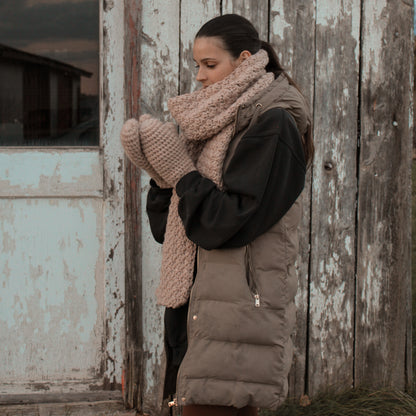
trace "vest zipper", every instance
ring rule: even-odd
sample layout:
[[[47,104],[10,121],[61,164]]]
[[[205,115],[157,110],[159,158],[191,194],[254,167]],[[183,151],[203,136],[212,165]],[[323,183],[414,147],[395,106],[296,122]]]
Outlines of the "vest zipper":
[[[248,285],[251,292],[254,298],[254,306],[257,308],[261,306],[260,300],[260,296],[259,294],[255,283],[253,267],[252,268],[251,254],[250,245],[246,245],[246,276]]]

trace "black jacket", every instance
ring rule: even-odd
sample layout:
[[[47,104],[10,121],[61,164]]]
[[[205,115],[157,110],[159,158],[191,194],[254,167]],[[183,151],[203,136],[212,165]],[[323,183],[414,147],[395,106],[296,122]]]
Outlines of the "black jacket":
[[[223,173],[224,190],[220,190],[212,181],[201,176],[196,170],[187,174],[177,183],[176,190],[180,200],[178,209],[189,240],[206,249],[241,247],[252,241],[272,226],[288,211],[303,189],[305,180],[306,166],[300,135],[294,120],[288,112],[279,108],[272,108],[260,116],[255,125],[248,129],[236,147],[233,157]],[[167,217],[172,189],[160,189],[152,179],[151,188],[148,194],[146,207],[153,236],[159,243],[163,243]]]

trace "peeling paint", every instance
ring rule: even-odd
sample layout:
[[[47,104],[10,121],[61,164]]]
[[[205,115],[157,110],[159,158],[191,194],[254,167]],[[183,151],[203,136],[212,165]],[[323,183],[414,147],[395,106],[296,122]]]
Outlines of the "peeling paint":
[[[279,37],[283,40],[285,39],[285,30],[287,29],[291,29],[292,27],[291,23],[288,21],[285,15],[284,8],[280,8],[279,11],[274,11],[271,16],[272,20],[272,32],[274,36],[278,36]]]
[[[364,41],[362,46],[363,64],[363,72],[365,76],[370,78],[373,77],[375,82],[376,81],[382,82],[383,74],[379,72],[383,66],[381,65],[381,55],[378,51],[383,50],[387,42],[384,36],[384,26],[381,24],[375,24],[373,25],[366,25],[364,28]],[[387,0],[376,0],[377,6],[371,6],[369,3],[376,1],[374,0],[366,3],[365,13],[372,13],[374,17],[374,22],[379,20],[379,15],[383,15],[387,9]],[[365,17],[369,22],[371,18],[369,15]]]
[[[125,270],[124,245],[124,174],[122,162],[124,154],[119,137],[120,131],[125,119],[125,108],[123,104],[125,87],[124,82],[124,2],[108,2],[103,14],[103,27],[105,35],[102,41],[103,89],[105,96],[102,102],[102,108],[106,109],[101,115],[103,148],[104,178],[104,224],[105,228],[103,252],[97,260],[99,273],[104,274],[105,285],[99,289],[104,298],[106,307],[102,318],[105,324],[106,332],[106,342],[104,348],[106,356],[106,361],[104,367],[104,385],[113,388],[118,388],[121,384],[124,355],[124,343],[125,323],[124,308],[119,306],[124,304],[124,274]]]
[[[43,148],[1,149],[0,156],[0,262],[1,267],[0,340],[5,359],[0,362],[1,393],[21,393],[48,389],[52,392],[84,392],[106,386],[118,389],[120,385],[124,351],[124,209],[123,152],[118,137],[124,118],[123,96],[124,90],[123,43],[124,45],[124,2],[100,2],[103,20],[100,61],[102,70],[101,111],[100,129],[102,138],[101,149],[53,149]],[[105,255],[112,249],[111,261],[105,262]]]
[[[98,150],[78,151],[73,152],[63,151],[29,150],[25,151],[12,149],[0,152],[0,196],[6,197],[29,196],[102,196],[102,161]]]
[[[0,304],[0,334],[3,351],[7,353],[8,361],[2,362],[0,371],[3,382],[25,381],[27,377],[37,379],[42,376],[63,379],[80,379],[88,377],[84,370],[74,375],[71,369],[81,362],[99,367],[100,363],[99,351],[101,340],[94,334],[99,334],[101,323],[97,318],[104,306],[101,299],[95,298],[95,263],[101,245],[100,238],[102,231],[101,202],[93,200],[76,203],[83,206],[84,218],[79,217],[77,207],[65,199],[58,200],[56,204],[50,205],[46,199],[37,200],[37,204],[27,205],[24,199],[9,201],[2,199],[0,203],[0,211],[13,209],[14,221],[10,222],[0,217],[0,229],[2,233],[6,230],[13,235],[17,250],[12,254],[4,250],[0,252],[0,264],[6,263],[8,272],[11,277],[3,281],[3,286],[7,286],[7,295]],[[28,374],[27,370],[34,361],[37,367]],[[76,243],[77,239],[84,242],[83,249]],[[55,243],[62,240],[67,241],[65,245]],[[23,348],[16,350],[15,345],[19,345]],[[78,353],[73,353],[78,346]],[[54,360],[46,359],[54,356]]]

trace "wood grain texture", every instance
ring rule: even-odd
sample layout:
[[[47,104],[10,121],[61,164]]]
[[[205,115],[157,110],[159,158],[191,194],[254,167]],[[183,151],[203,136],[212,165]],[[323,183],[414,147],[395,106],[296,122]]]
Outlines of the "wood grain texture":
[[[262,38],[268,38],[276,49],[283,65],[299,85],[312,107],[316,153],[303,195],[304,209],[298,262],[299,292],[297,297],[298,313],[294,363],[290,376],[290,395],[313,394],[331,386],[347,387],[369,381],[375,386],[379,380],[402,387],[409,383],[411,372],[409,241],[410,191],[410,136],[413,103],[409,94],[412,77],[410,44],[412,7],[409,2],[401,2],[400,7],[361,0],[328,0],[324,2],[292,0],[249,1],[215,0],[198,4],[182,0],[179,15],[174,13],[179,2],[162,6],[161,1],[146,2],[143,18],[142,50],[143,86],[142,99],[144,110],[162,118],[167,116],[166,98],[198,88],[192,68],[192,39],[202,23],[219,13],[238,13],[245,16],[259,28]],[[163,365],[160,350],[160,317],[149,299],[160,256],[154,247],[143,219],[142,241],[145,247],[143,272],[149,284],[143,293],[144,321],[144,341],[147,365],[143,394],[148,402],[149,413],[156,414],[161,391],[157,387]],[[147,191],[147,185],[142,183],[143,196]],[[151,383],[153,391],[145,387]]]
[[[126,272],[125,281],[126,349],[124,371],[124,399],[127,408],[137,408],[141,402],[141,380],[143,353],[142,315],[141,264],[141,222],[140,171],[125,156],[124,160],[125,166],[125,254]],[[131,0],[125,3],[124,15],[125,31],[124,55],[125,71],[125,119],[139,116],[140,82],[140,48],[141,44],[139,35],[141,28],[141,0]]]
[[[313,168],[312,200],[310,296],[309,310],[308,393],[313,394],[323,388],[334,385],[351,386],[353,382],[353,363],[355,268],[355,226],[357,181],[356,173],[359,52],[360,14],[360,0],[341,1],[333,0],[325,2],[316,2],[316,25],[314,125],[316,152]]]
[[[149,113],[161,120],[166,120],[169,116],[167,102],[169,98],[178,94],[179,88],[179,39],[180,1],[176,0],[167,2],[160,0],[142,2],[141,62],[141,93],[140,100],[142,113]],[[163,334],[163,320],[164,308],[156,304],[155,292],[160,280],[161,246],[155,242],[151,233],[146,213],[143,208],[141,212],[142,268],[143,347],[143,368],[141,388],[142,412],[154,415],[161,415],[161,410],[164,382],[165,362]],[[144,207],[149,185],[149,176],[142,171],[141,183],[142,207]]]
[[[379,385],[392,385],[399,388],[410,386],[411,370],[411,276],[410,271],[411,219],[412,97],[413,74],[412,41],[412,7],[410,2],[370,1],[363,2],[361,97],[361,142],[359,176],[358,242],[357,265],[356,368],[356,384],[369,383]]]
[[[222,14],[235,13],[243,16],[248,19],[252,23],[259,33],[260,40],[268,41],[268,13],[269,15],[268,6],[268,0],[223,0],[222,5]]]
[[[314,65],[315,55],[314,51],[315,17],[315,0],[304,1],[300,0],[271,0],[270,5],[270,31],[269,38],[279,57],[280,62],[285,69],[293,78],[300,87],[302,92],[310,104],[312,110],[314,87]],[[297,260],[298,282],[298,292],[296,297],[297,315],[296,327],[294,337],[294,355],[292,367],[289,377],[289,395],[298,397],[305,393],[307,354],[309,283],[310,239],[310,206],[312,169],[309,168],[304,190],[302,194],[303,210],[302,222],[300,228],[300,242],[299,255]]]
[[[98,415],[115,416],[132,416],[136,415],[136,412],[128,412],[124,410],[123,402],[121,401],[84,402],[74,402],[62,404],[52,403],[54,404],[48,403],[25,405],[14,405],[0,406],[0,414],[8,416],[82,416],[94,416]]]
[[[100,75],[101,79],[100,92],[100,127],[103,151],[104,203],[104,213],[105,235],[103,236],[104,250],[101,261],[102,267],[105,274],[105,283],[102,288],[97,287],[97,293],[103,292],[105,303],[105,310],[103,320],[105,324],[105,351],[106,361],[103,366],[104,378],[104,387],[110,389],[122,389],[122,372],[124,357],[125,335],[125,317],[124,313],[125,295],[124,201],[124,171],[123,167],[124,153],[119,136],[124,119],[124,108],[123,104],[124,94],[124,3],[106,0],[100,3],[100,15],[102,19],[102,31],[100,51]]]

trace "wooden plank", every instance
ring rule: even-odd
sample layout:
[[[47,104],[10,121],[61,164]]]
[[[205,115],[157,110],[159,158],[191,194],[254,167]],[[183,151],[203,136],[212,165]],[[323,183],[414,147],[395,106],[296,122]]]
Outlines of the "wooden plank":
[[[124,108],[122,104],[124,97],[124,2],[118,2],[107,0],[100,3],[100,16],[102,20],[102,29],[100,62],[101,88],[100,119],[101,143],[103,150],[104,188],[104,220],[105,228],[103,256],[100,260],[105,278],[102,287],[97,287],[97,291],[105,300],[105,312],[103,318],[105,325],[105,340],[104,340],[106,360],[103,370],[104,374],[104,383],[103,388],[112,389],[122,389],[122,372],[124,357],[125,333],[125,316],[124,312],[125,296],[125,278],[124,219],[124,153],[121,143],[118,139],[124,119]]]
[[[53,393],[47,392],[28,394],[10,394],[8,395],[0,394],[0,409],[5,405],[21,405],[55,403],[64,403],[87,402],[105,402],[107,403],[111,401],[120,402],[122,398],[121,392],[117,391],[88,391],[90,392],[74,393]]]
[[[98,148],[94,150],[75,149],[71,150],[51,149],[46,148],[33,150],[25,148],[16,149],[6,148],[0,155],[0,198],[47,197],[53,198],[60,197],[88,197],[103,198],[103,192],[102,154]]]
[[[313,166],[310,298],[310,305],[308,365],[308,393],[313,394],[323,388],[334,385],[351,386],[353,381],[354,298],[355,282],[355,227],[357,179],[356,174],[359,52],[360,12],[360,0],[332,0],[325,2],[316,2],[316,36],[314,128],[316,154]]]
[[[179,60],[179,22],[180,0],[175,0],[167,2],[161,0],[143,1],[142,10],[141,58],[141,112],[151,114],[160,119],[168,118],[167,99],[178,94],[179,86],[178,82]],[[161,254],[161,246],[155,242],[151,234],[146,213],[142,210],[141,214],[142,228],[142,284],[143,332],[143,361],[142,386],[142,412],[157,415],[161,414],[161,410],[165,364],[163,336],[163,317],[164,309],[156,304],[155,290],[159,283]],[[149,178],[143,171],[141,179],[142,206],[145,206],[146,197],[149,187]]]
[[[358,251],[357,258],[356,371],[356,384],[367,383],[374,385],[392,385],[399,388],[411,387],[411,277],[410,268],[411,232],[411,170],[413,113],[412,92],[413,82],[412,25],[413,1],[390,2],[386,0],[370,0],[363,3],[361,95],[361,146],[359,164]]]
[[[193,60],[193,45],[195,36],[197,32],[203,24],[212,18],[220,14],[220,0],[212,0],[201,2],[197,2],[190,0],[181,0],[181,12],[180,33],[181,45],[180,52],[181,56],[180,63],[180,95],[202,87],[200,83],[196,81],[196,74],[195,63]]]
[[[94,416],[98,415],[115,416],[135,416],[137,412],[127,411],[124,410],[124,406],[122,401],[103,401],[101,402],[75,402],[62,404],[53,403],[49,403],[30,405],[22,405],[0,406],[0,414],[8,416],[69,416]]]
[[[142,314],[141,263],[141,222],[140,171],[125,156],[124,160],[125,166],[125,262],[126,267],[125,290],[126,303],[125,307],[126,321],[126,352],[124,372],[125,377],[124,399],[128,408],[139,408],[141,401],[141,378],[143,354]],[[141,44],[139,35],[141,28],[141,0],[132,0],[125,3],[124,17],[125,31],[124,53],[125,73],[125,119],[139,116],[140,81],[140,48]]]
[[[103,218],[103,201],[96,198],[28,198],[8,199],[0,198],[0,264],[1,276],[0,331],[1,354],[0,367],[0,395],[33,392],[85,392],[102,385],[102,367],[106,357],[102,349],[104,300],[97,289],[103,281],[99,261],[102,250]]]
[[[269,11],[268,0],[224,0],[222,3],[222,14],[235,13],[243,16],[250,20],[255,27],[259,33],[260,40],[268,41],[268,31]]]
[[[271,0],[270,5],[270,30],[269,39],[278,54],[280,62],[297,83],[312,108],[314,91],[315,27],[315,0]],[[309,169],[304,190],[302,195],[303,207],[303,215],[300,230],[300,248],[297,262],[298,278],[298,292],[296,297],[297,315],[296,328],[294,338],[294,356],[292,368],[289,377],[289,396],[299,396],[305,393],[307,354],[307,336],[309,289],[310,232],[311,169]]]

